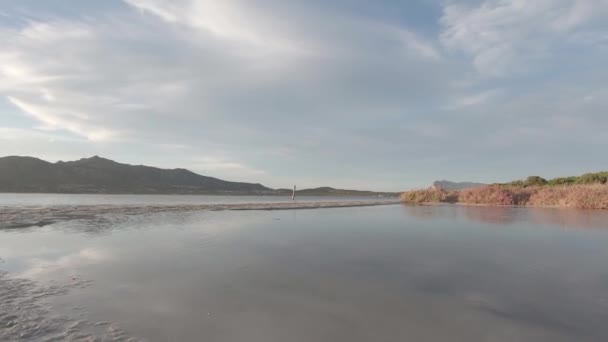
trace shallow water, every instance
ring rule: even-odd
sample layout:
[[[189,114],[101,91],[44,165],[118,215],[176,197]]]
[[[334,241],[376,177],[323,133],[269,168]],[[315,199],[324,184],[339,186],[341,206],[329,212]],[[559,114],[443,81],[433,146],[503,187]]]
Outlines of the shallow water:
[[[373,207],[270,211],[204,211],[145,213],[115,220],[79,219],[59,222],[40,228],[0,230],[0,269],[7,273],[0,275],[0,340],[48,341],[93,338],[111,341],[467,341],[608,341],[608,213],[603,211],[445,206],[413,207],[390,205]]]
[[[97,198],[93,195],[43,195],[39,198],[34,195],[29,195],[0,194],[0,229],[18,229],[32,227],[41,227],[60,222],[75,220],[95,222],[99,225],[105,220],[115,224],[129,216],[150,214],[166,212],[181,213],[196,211],[245,210],[274,210],[328,208],[382,205],[399,203],[398,198],[358,197],[312,197],[304,196],[295,200],[289,197],[267,196],[216,196],[185,196],[181,198],[177,196],[102,195]]]
[[[124,205],[129,206],[136,205],[140,206],[145,205],[194,205],[217,204],[256,203],[271,203],[292,202],[291,196],[231,196],[209,195],[124,195],[102,194],[26,194],[0,193],[0,207],[21,207],[60,206],[89,205]],[[370,199],[370,197],[345,196],[336,197],[328,196],[297,196],[297,201],[302,202],[359,200],[366,199]]]

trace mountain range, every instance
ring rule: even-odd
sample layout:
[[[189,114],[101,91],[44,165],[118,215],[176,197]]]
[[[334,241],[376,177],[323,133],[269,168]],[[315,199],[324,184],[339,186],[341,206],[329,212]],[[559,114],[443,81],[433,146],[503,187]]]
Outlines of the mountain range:
[[[476,188],[486,186],[487,184],[471,182],[455,182],[444,180],[439,180],[441,181],[436,181],[433,183],[433,187],[440,188],[448,191],[453,190],[461,190],[471,188]]]
[[[230,195],[284,195],[291,194],[291,189],[273,189],[257,183],[233,182],[197,174],[185,169],[164,169],[141,165],[132,165],[120,163],[98,156],[72,161],[51,163],[34,157],[8,156],[0,159],[0,192],[13,193],[98,193],[121,194],[207,194]],[[343,190],[326,187],[298,190],[299,195],[369,196],[384,195],[397,195],[397,193],[380,193],[368,191]]]

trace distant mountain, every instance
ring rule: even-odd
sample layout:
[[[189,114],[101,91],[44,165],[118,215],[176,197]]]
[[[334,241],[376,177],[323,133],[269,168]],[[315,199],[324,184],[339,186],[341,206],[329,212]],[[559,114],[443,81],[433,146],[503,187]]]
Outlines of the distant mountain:
[[[486,185],[488,184],[469,182],[454,182],[443,180],[439,181],[435,181],[433,184],[434,187],[439,187],[445,190],[460,190],[470,188],[476,188],[481,187]]]
[[[148,166],[124,164],[96,156],[73,161],[52,163],[31,157],[10,156],[0,158],[0,192],[19,193],[89,193],[127,194],[204,194],[227,195],[291,195],[292,189],[272,189],[259,184],[227,181],[197,174],[185,169],[162,169]],[[368,191],[346,190],[324,187],[320,188],[298,190],[297,196],[397,196],[399,193],[381,193]]]
[[[75,161],[51,163],[36,158],[12,156],[0,158],[0,192],[79,193],[113,193],[170,194],[261,194],[274,191],[260,184],[224,181],[216,178],[199,175],[184,169],[162,169],[148,166],[123,164],[107,159],[96,156]]]
[[[365,191],[357,190],[337,189],[330,187],[320,187],[316,188],[312,188],[308,189],[297,190],[297,195],[300,196],[360,196],[365,197],[369,196],[392,197],[392,196],[397,197],[401,194],[400,193],[394,192],[383,192]],[[282,195],[288,195],[292,193],[292,189],[277,189],[276,192]]]

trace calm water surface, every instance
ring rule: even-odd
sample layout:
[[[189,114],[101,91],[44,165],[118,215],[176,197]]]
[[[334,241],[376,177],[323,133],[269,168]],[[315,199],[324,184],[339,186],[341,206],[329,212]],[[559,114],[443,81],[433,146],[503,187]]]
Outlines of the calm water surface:
[[[205,195],[133,195],[77,194],[73,195],[53,194],[14,194],[0,193],[0,207],[28,206],[73,205],[190,205],[248,203],[271,203],[292,202],[291,196],[227,196]],[[355,197],[309,196],[298,196],[296,201],[303,202],[356,200],[369,199],[374,197]]]
[[[167,213],[133,216],[113,222],[80,220],[56,223],[42,228],[0,230],[0,269],[7,273],[0,276],[0,339],[38,341],[88,338],[101,340],[148,341],[569,341],[608,341],[608,212],[598,211],[444,206],[418,207],[392,205],[376,207],[274,211]]]

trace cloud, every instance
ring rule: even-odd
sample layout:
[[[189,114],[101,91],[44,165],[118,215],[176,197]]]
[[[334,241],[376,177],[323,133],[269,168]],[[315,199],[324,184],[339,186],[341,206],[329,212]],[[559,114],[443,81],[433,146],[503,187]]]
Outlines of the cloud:
[[[113,33],[106,27],[80,23],[58,22],[30,23],[22,29],[5,32],[4,36],[11,36],[0,56],[0,73],[4,76],[0,81],[0,90],[9,102],[31,117],[36,119],[47,129],[68,131],[95,141],[121,140],[128,139],[131,130],[128,123],[130,113],[145,111],[155,104],[154,98],[164,101],[178,96],[182,90],[180,81],[169,77],[164,80],[153,76],[163,73],[152,70],[162,65],[142,64],[143,69],[137,66],[139,54],[126,52],[125,60],[114,54],[110,43]]]
[[[33,22],[20,32],[21,36],[32,43],[39,45],[43,45],[47,46],[67,39],[71,40],[86,39],[91,37],[91,32],[86,26],[69,23],[54,24],[42,22]]]
[[[514,170],[496,164],[520,165],[521,156],[553,152],[567,142],[570,153],[582,145],[601,142],[599,131],[607,126],[603,96],[608,76],[603,67],[608,54],[605,1],[525,0],[448,1],[442,4],[402,3],[379,12],[361,5],[307,1],[127,0],[91,10],[88,4],[75,4],[68,17],[51,6],[37,5],[27,9],[32,15],[0,24],[0,93],[11,116],[0,121],[10,131],[11,143],[0,146],[3,153],[25,153],[66,159],[98,154],[126,162],[185,168],[222,178],[260,182],[270,186],[317,186],[321,183],[334,186],[371,183],[364,188],[401,189],[411,183],[424,184],[439,178],[471,178],[471,172],[489,171],[508,179]],[[403,19],[400,10],[415,11],[423,4],[431,9],[422,20]],[[589,130],[591,134],[568,133],[564,127],[570,123]],[[532,141],[534,131],[543,131],[542,139],[524,150],[521,146]],[[73,144],[57,138],[54,144],[42,144],[47,135],[74,140]],[[595,166],[591,156],[585,164],[577,160],[580,168]],[[14,18],[16,12],[7,6],[6,11]]]
[[[301,35],[296,35],[291,28],[290,24],[280,20],[274,15],[261,11],[252,2],[229,0],[224,1],[204,0],[179,0],[170,2],[155,0],[125,0],[125,2],[144,13],[149,13],[158,17],[167,23],[183,28],[193,29],[187,33],[200,33],[195,39],[208,38],[212,38],[227,44],[223,46],[245,58],[270,59],[272,64],[283,63],[295,58],[315,53],[315,47]]]
[[[8,98],[9,102],[28,114],[37,119],[44,124],[43,129],[54,130],[63,129],[85,137],[92,141],[101,141],[110,139],[115,133],[101,128],[87,125],[88,117],[84,114],[67,109],[59,108],[50,108],[50,106],[41,106],[34,104],[9,96]],[[49,98],[44,99],[48,101]]]
[[[315,32],[313,20],[305,20],[289,13],[295,24],[284,30],[285,20],[276,20],[267,12],[260,10],[249,11],[249,6],[242,2],[227,2],[221,5],[208,1],[181,1],[172,3],[146,0],[133,0],[128,3],[135,8],[159,17],[164,24],[190,27],[203,33],[193,40],[189,31],[174,30],[167,26],[139,21],[137,25],[128,22],[138,20],[137,16],[117,23],[96,19],[80,22],[55,21],[28,23],[23,29],[5,33],[13,36],[1,57],[5,78],[0,83],[0,88],[12,104],[50,129],[65,130],[95,141],[134,139],[177,138],[188,145],[194,135],[208,136],[207,143],[214,143],[239,134],[254,139],[272,138],[264,127],[266,122],[287,126],[296,131],[308,128],[307,118],[296,114],[286,117],[284,113],[303,110],[309,103],[324,107],[305,114],[311,116],[341,115],[357,105],[345,102],[345,97],[360,98],[362,94],[370,99],[375,96],[365,83],[384,83],[379,73],[394,74],[393,65],[405,62],[404,47],[418,56],[435,60],[440,56],[432,45],[408,29],[389,27],[370,21],[343,20],[343,26],[327,25]],[[261,62],[248,56],[264,49],[259,44],[268,44],[285,47],[287,51],[295,51],[292,46],[314,46],[319,55],[279,55],[271,62]],[[363,51],[378,41],[397,54],[384,62],[386,66],[371,65],[367,62],[380,57],[374,50]],[[388,82],[405,83],[399,77],[423,77],[413,64],[399,72]],[[282,69],[259,68],[260,64],[274,65],[286,59],[297,64],[282,64]],[[232,54],[223,41],[248,51],[247,57],[240,53]],[[213,126],[230,121],[232,134],[216,130]],[[307,19],[320,15],[317,9],[308,9]],[[220,19],[218,24],[206,20],[207,16]],[[277,129],[272,134],[282,136],[285,130]],[[324,82],[328,91],[317,91]],[[175,128],[171,133],[160,128]],[[126,36],[116,32],[130,32]],[[270,140],[265,147],[275,144]]]
[[[37,141],[43,143],[45,142],[50,143],[60,141],[75,142],[77,139],[70,139],[63,136],[58,135],[47,132],[43,132],[39,130],[29,129],[12,128],[4,127],[0,127],[0,140],[4,140],[6,142],[19,142],[24,140],[31,141]]]
[[[473,57],[472,62],[476,70],[483,75],[492,77],[503,76],[513,72],[520,72],[532,69],[531,63],[537,69],[540,65],[540,61],[550,58],[557,48],[566,43],[568,35],[574,35],[576,31],[590,26],[597,20],[601,20],[608,11],[608,0],[541,0],[537,1],[517,0],[512,1],[496,0],[485,0],[475,7],[451,0],[443,9],[443,15],[440,21],[443,28],[440,38],[444,46],[450,49],[462,51]]]
[[[265,175],[266,171],[257,169],[239,162],[227,160],[225,158],[209,157],[202,157],[204,158],[197,159],[190,163],[193,169],[207,175],[217,175],[220,177],[238,177],[236,176],[251,178],[258,176]]]
[[[34,258],[29,260],[30,266],[24,271],[17,275],[19,277],[31,279],[43,277],[43,276],[57,272],[64,272],[70,274],[76,273],[77,269],[86,265],[104,262],[112,258],[109,255],[100,249],[90,248],[84,248],[75,253],[62,256],[54,260],[42,259]]]
[[[441,54],[435,46],[433,42],[422,38],[415,33],[409,30],[397,27],[386,26],[385,28],[387,33],[395,35],[395,37],[405,45],[406,49],[413,51],[417,55],[422,58],[426,58],[432,60],[437,60],[441,59]]]
[[[457,106],[471,106],[481,104],[486,102],[500,94],[500,90],[493,89],[491,90],[483,91],[479,93],[472,95],[465,96],[461,98],[457,101]]]

